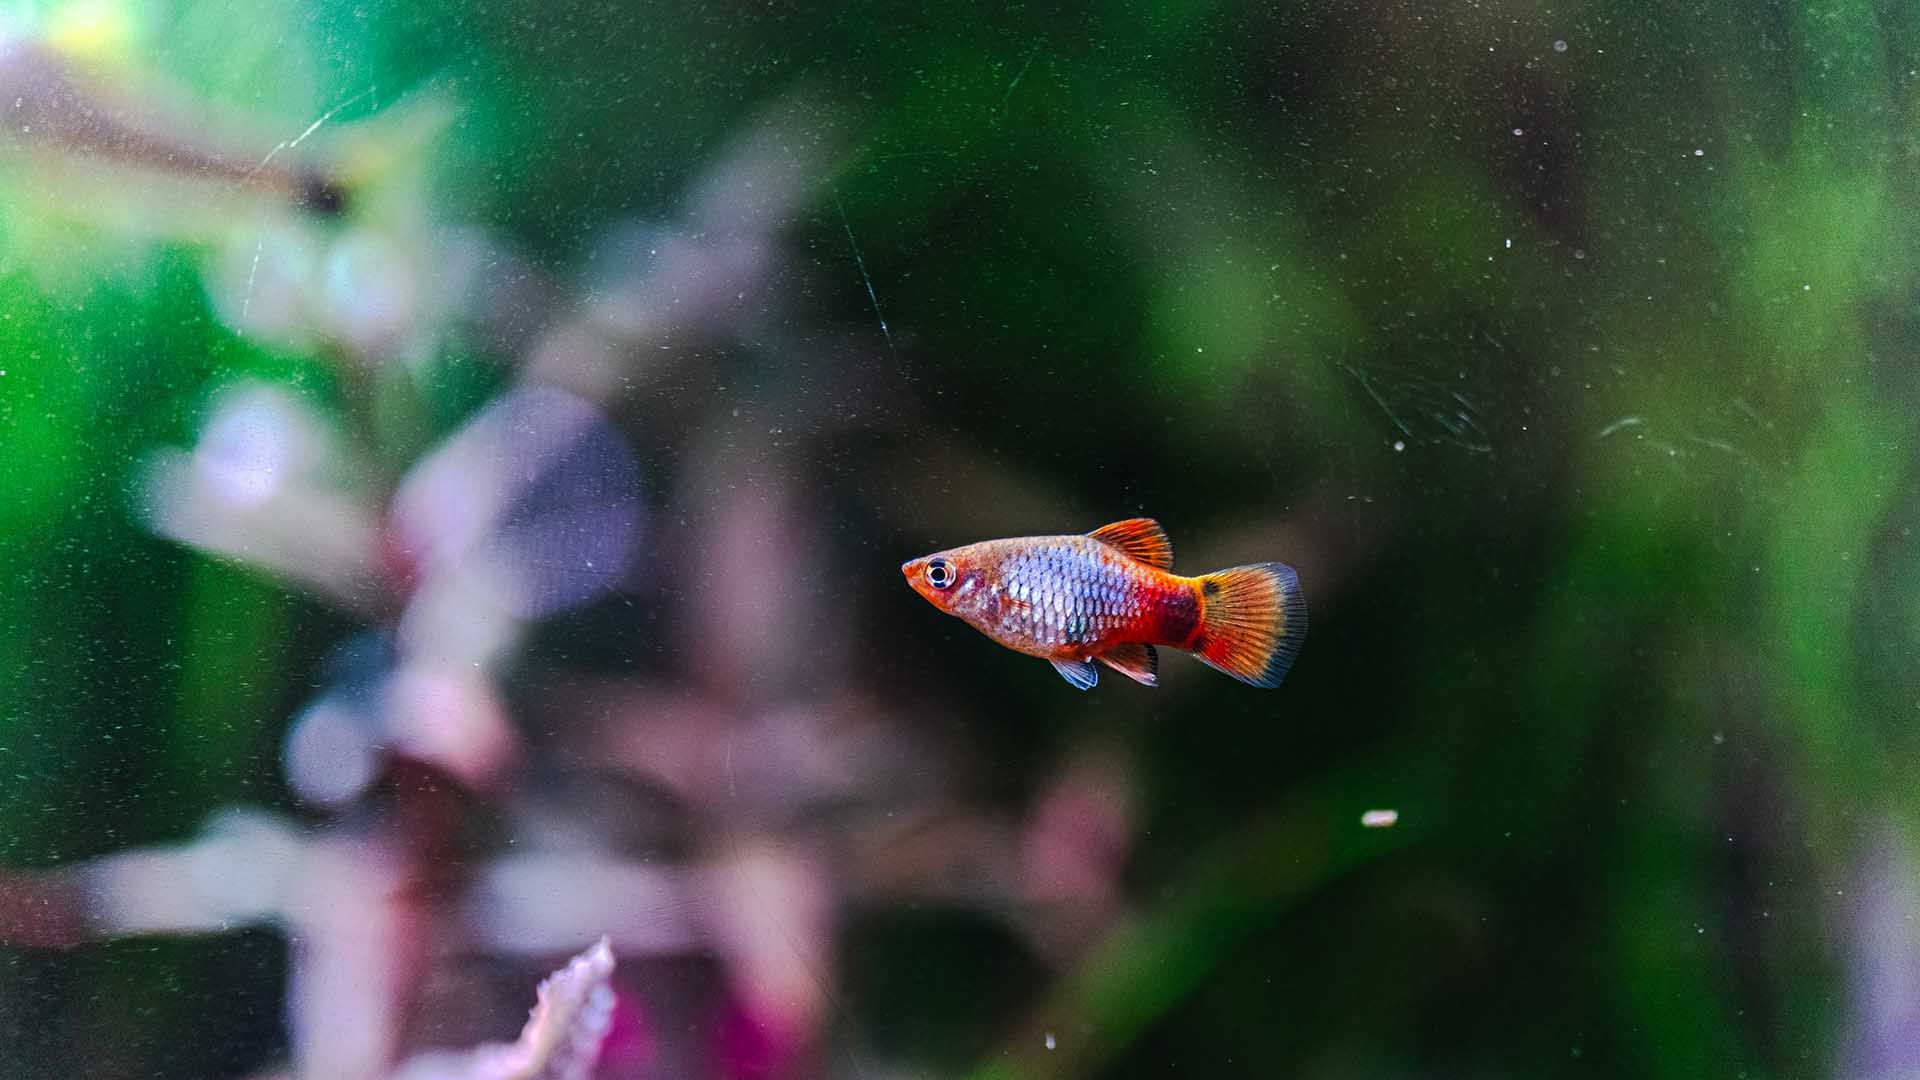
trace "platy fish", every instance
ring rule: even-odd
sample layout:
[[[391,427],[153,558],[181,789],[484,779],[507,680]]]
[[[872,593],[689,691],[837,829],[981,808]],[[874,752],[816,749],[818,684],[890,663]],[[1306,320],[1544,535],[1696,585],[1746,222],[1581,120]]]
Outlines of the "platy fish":
[[[1207,665],[1255,687],[1277,687],[1297,656],[1307,629],[1307,607],[1295,570],[1279,562],[1245,565],[1195,577],[1172,574],[1172,543],[1156,520],[1139,518],[1116,522],[1084,535],[1039,536],[986,541],[910,560],[901,567],[911,587],[935,606],[962,619],[1005,647],[1049,660],[1068,684],[1090,690],[1098,681],[1097,661],[1147,686],[1157,685],[1158,645],[1190,652]]]

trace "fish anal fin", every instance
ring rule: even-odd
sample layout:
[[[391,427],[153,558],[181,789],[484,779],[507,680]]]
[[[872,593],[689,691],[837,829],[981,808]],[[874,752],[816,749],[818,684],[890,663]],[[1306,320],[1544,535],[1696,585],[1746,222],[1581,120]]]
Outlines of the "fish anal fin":
[[[1098,683],[1098,669],[1091,660],[1076,661],[1055,659],[1050,661],[1057,672],[1071,685],[1080,690],[1090,690]]]
[[[1173,561],[1172,545],[1169,537],[1156,520],[1142,517],[1118,521],[1089,532],[1089,536],[1117,549],[1134,559],[1160,569],[1170,569]]]
[[[1157,650],[1151,645],[1136,643],[1129,643],[1113,646],[1095,658],[1101,662],[1143,685],[1157,686]]]

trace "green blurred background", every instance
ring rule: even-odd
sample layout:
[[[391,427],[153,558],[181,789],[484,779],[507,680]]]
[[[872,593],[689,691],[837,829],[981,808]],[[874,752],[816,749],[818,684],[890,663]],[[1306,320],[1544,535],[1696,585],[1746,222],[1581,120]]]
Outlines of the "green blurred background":
[[[689,370],[615,385],[602,404],[635,448],[654,542],[692,545],[725,484],[686,479],[691,445],[761,439],[745,472],[776,475],[811,528],[794,534],[808,631],[836,636],[842,663],[794,668],[822,694],[872,695],[961,754],[967,804],[1018,816],[1084,746],[1119,760],[1134,801],[1118,885],[1133,914],[1055,967],[963,903],[862,901],[837,915],[820,1075],[1369,1076],[1897,1076],[1920,1070],[1920,876],[1913,863],[1920,751],[1920,461],[1915,447],[1920,10],[1866,3],[1339,4],[697,5],[447,0],[403,4],[44,1],[0,10],[0,25],[118,88],[164,84],[248,118],[272,145],[344,105],[301,151],[358,127],[392,148],[339,218],[299,217],[317,236],[384,221],[394,241],[466,228],[550,283],[557,319],[596,296],[633,223],[674,222],[754,118],[784,108],[783,140],[820,143],[793,209],[769,229],[785,260],[740,333],[708,335]],[[90,149],[15,136],[0,177],[0,866],[37,873],[192,837],[223,806],[264,806],[324,825],[285,785],[281,742],[359,619],[287,582],[154,535],[142,467],[159,447],[192,445],[220,388],[248,379],[289,388],[363,447],[366,475],[394,477],[523,370],[531,348],[443,310],[403,361],[367,360],[323,336],[265,338],[222,314],[218,270],[272,200],[210,182],[181,217],[163,187],[53,183],[96,168]],[[1112,678],[1089,696],[928,609],[896,580],[901,559],[997,534],[1083,530],[1144,511],[1166,523],[1187,572],[1263,557],[1298,565],[1314,610],[1308,646],[1282,689],[1259,693],[1191,667],[1152,692]],[[252,1076],[287,1064],[287,937],[262,929],[0,946],[0,1076]],[[519,704],[566,676],[650,678],[695,652],[682,614],[709,582],[663,561],[652,580],[541,625],[502,678]],[[485,838],[435,854],[456,874],[485,857]],[[1398,810],[1392,830],[1358,827],[1372,808]]]

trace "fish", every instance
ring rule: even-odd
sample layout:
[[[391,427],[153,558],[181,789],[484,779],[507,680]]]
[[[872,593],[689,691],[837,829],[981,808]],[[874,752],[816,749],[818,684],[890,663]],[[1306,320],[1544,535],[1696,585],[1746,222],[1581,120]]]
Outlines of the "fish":
[[[179,117],[169,117],[162,105],[170,96],[157,86],[115,87],[92,77],[57,49],[21,38],[9,38],[0,30],[0,100],[12,102],[0,130],[0,149],[39,148],[121,165],[161,175],[211,181],[275,194],[323,218],[343,216],[349,205],[345,180],[315,166],[275,163],[279,151],[294,148],[333,114],[329,113],[297,138],[280,144],[260,157],[216,142],[217,127],[190,115],[206,110],[184,99],[175,103]]]
[[[1277,688],[1298,656],[1308,628],[1307,605],[1296,571],[1280,561],[1243,565],[1193,577],[1172,573],[1172,542],[1157,520],[1133,517],[1081,534],[994,539],[911,559],[900,567],[911,588],[940,610],[960,618],[1007,649],[1046,659],[1071,686],[1087,691],[1097,685],[1101,664],[1147,686],[1157,686],[1159,647],[1188,652],[1211,667],[1254,687]]]

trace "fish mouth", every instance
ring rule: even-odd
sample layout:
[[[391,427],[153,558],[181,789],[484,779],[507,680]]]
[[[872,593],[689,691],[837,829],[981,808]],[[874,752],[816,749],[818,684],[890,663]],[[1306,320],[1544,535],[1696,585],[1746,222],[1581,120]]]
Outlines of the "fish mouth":
[[[934,598],[937,594],[926,581],[925,570],[930,557],[922,557],[909,560],[901,565],[901,571],[908,584],[915,592],[931,602],[937,602]]]

